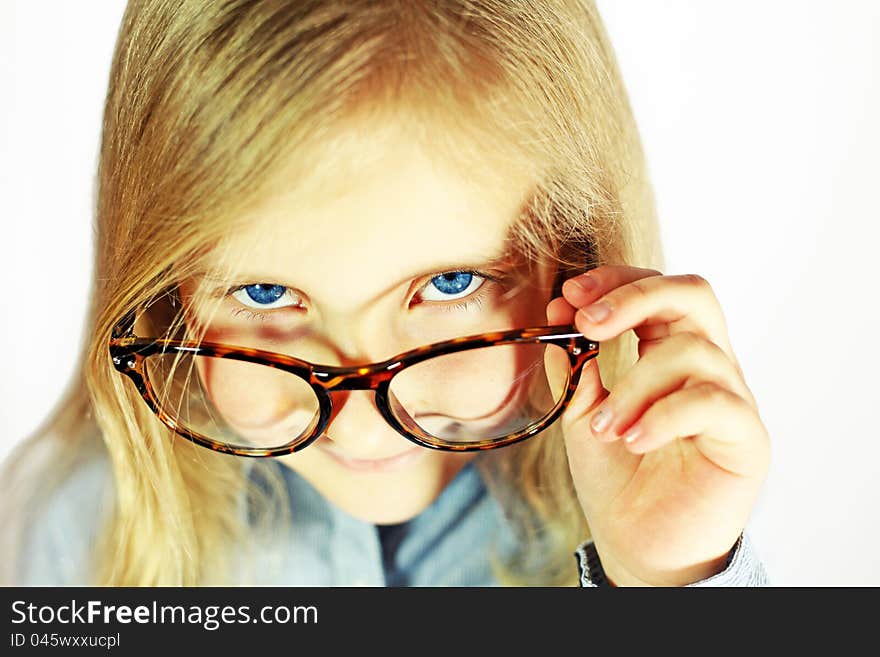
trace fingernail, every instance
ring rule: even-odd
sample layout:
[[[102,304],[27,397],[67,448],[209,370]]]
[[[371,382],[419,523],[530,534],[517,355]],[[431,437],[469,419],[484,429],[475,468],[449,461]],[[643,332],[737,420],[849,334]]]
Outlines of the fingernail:
[[[633,444],[641,435],[641,427],[635,426],[637,427],[631,427],[629,431],[624,435],[623,440],[626,444]]]
[[[596,434],[601,433],[611,425],[612,415],[610,411],[606,408],[602,408],[591,418],[591,427]]]
[[[572,282],[586,292],[591,292],[596,288],[598,284],[594,277],[587,274],[572,279],[571,278]]]
[[[580,310],[589,320],[595,323],[599,323],[609,316],[611,310],[607,303],[603,302],[599,302],[586,307]]]

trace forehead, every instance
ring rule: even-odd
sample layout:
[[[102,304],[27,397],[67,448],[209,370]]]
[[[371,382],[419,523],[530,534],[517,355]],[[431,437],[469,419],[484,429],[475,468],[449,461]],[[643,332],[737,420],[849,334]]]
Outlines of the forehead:
[[[246,214],[245,229],[229,237],[230,267],[239,274],[264,276],[270,281],[292,285],[318,302],[352,308],[390,290],[405,278],[460,262],[480,262],[501,254],[509,231],[527,199],[532,181],[521,173],[515,174],[497,160],[489,157],[479,161],[445,161],[422,142],[405,131],[361,124],[350,126],[327,142],[322,150],[294,157],[277,180],[272,193]]]

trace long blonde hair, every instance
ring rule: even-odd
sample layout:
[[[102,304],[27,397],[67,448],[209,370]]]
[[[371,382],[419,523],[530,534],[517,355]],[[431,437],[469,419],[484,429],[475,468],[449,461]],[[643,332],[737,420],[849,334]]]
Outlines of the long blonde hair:
[[[229,457],[175,438],[112,367],[106,346],[114,322],[130,309],[160,296],[196,263],[196,255],[221,242],[246,210],[273,187],[281,163],[330,135],[338,120],[364,108],[404,107],[442,138],[430,145],[445,157],[479,157],[492,149],[540,179],[515,231],[518,246],[532,259],[551,256],[559,265],[556,292],[566,276],[609,261],[659,268],[662,261],[654,204],[636,127],[611,46],[592,0],[384,0],[234,1],[210,4],[194,0],[129,0],[115,49],[104,113],[97,185],[95,275],[82,358],[67,393],[41,428],[18,445],[4,465],[4,523],[12,523],[12,508],[27,509],[92,441],[102,442],[112,467],[116,493],[114,508],[93,555],[93,583],[100,585],[199,585],[225,583],[231,578],[230,544],[245,544],[257,531],[290,516],[278,473],[261,460]],[[492,558],[498,580],[508,585],[576,585],[573,548],[590,533],[575,493],[561,433],[552,427],[545,436],[492,452],[482,467],[491,491],[519,531],[523,552],[514,562]],[[607,388],[636,357],[630,333],[603,344],[598,364]],[[243,462],[263,469],[270,485],[255,492]],[[241,496],[247,496],[256,521],[241,513]],[[320,163],[332,173],[333,159]]]

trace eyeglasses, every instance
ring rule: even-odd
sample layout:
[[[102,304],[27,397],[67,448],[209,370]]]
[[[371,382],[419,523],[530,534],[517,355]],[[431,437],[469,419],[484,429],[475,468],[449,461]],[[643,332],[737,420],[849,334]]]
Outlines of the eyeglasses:
[[[114,367],[131,380],[151,410],[177,434],[203,447],[237,456],[272,457],[300,451],[320,437],[330,421],[333,409],[332,394],[340,391],[373,390],[380,415],[403,437],[423,447],[448,451],[472,451],[499,448],[530,438],[548,427],[562,414],[575,392],[584,364],[599,355],[599,345],[570,326],[545,326],[489,332],[451,339],[408,350],[384,361],[353,367],[321,365],[272,351],[212,342],[146,338],[134,335],[134,310],[115,324],[108,346]]]

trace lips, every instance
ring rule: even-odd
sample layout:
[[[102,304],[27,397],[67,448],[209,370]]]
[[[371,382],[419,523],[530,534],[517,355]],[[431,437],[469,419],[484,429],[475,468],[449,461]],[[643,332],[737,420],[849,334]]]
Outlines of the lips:
[[[387,471],[397,469],[414,461],[423,453],[423,449],[417,447],[386,458],[376,459],[355,459],[343,455],[337,450],[322,443],[318,445],[335,460],[340,464],[351,469],[361,471]]]

